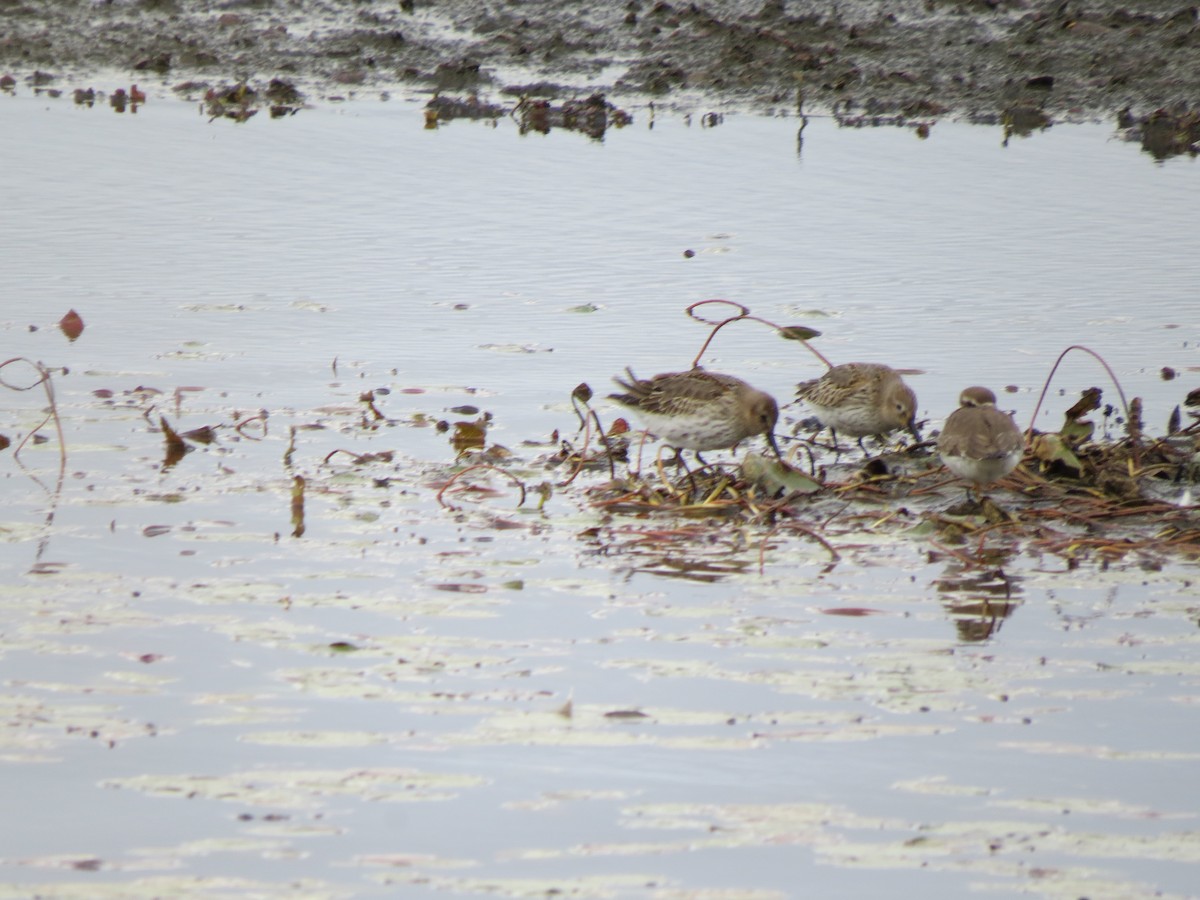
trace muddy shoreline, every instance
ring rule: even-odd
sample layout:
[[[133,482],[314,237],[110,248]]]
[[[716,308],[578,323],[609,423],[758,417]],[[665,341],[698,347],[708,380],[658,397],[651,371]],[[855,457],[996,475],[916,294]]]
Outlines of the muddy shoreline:
[[[1030,0],[902,0],[893,3],[762,0],[687,3],[652,0],[591,4],[538,0],[483,2],[476,0],[369,0],[362,2],[115,0],[82,4],[65,0],[1,0],[0,70],[8,76],[9,88],[74,89],[99,72],[186,95],[245,84],[263,93],[271,83],[295,90],[294,103],[362,97],[451,95],[505,110],[529,98],[550,105],[598,94],[632,109],[650,102],[699,114],[722,110],[835,112],[839,115],[929,121],[945,116],[1015,124],[1017,131],[1063,120],[1114,119],[1125,128],[1167,111],[1169,140],[1192,153],[1197,129],[1192,111],[1200,94],[1200,21],[1196,8],[1177,2],[1034,2]]]
[[[186,3],[158,0],[80,4],[63,0],[5,0],[0,67],[19,80],[38,71],[55,78],[102,68],[178,82],[295,79],[317,94],[344,94],[367,89],[469,91],[491,97],[537,94],[553,99],[594,91],[688,105],[705,100],[758,108],[794,104],[798,87],[811,107],[919,114],[997,114],[1016,104],[1031,104],[1053,115],[1104,116],[1129,107],[1135,113],[1192,105],[1200,94],[1200,28],[1195,7],[1174,3],[957,2],[904,0],[895,3],[697,2],[560,3],[553,0],[489,3],[472,0],[398,0],[360,3],[263,1]]]

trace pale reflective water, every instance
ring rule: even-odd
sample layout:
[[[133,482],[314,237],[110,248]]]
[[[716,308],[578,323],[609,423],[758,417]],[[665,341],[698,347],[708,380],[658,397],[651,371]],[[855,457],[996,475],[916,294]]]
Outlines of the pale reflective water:
[[[1192,895],[1198,874],[1196,567],[1186,562],[1068,566],[1025,546],[1005,562],[1017,608],[1000,623],[921,540],[887,541],[834,568],[812,543],[782,537],[759,574],[760,533],[718,558],[745,571],[710,583],[661,576],[659,555],[588,538],[603,517],[578,493],[558,489],[540,517],[502,493],[457,516],[434,502],[455,454],[431,422],[468,403],[496,417],[488,438],[514,450],[521,478],[554,480],[524,441],[574,432],[568,394],[582,380],[601,394],[625,364],[646,373],[687,367],[706,333],[681,312],[697,299],[727,297],[780,324],[810,323],[834,361],[877,360],[912,369],[922,416],[939,423],[967,383],[1017,387],[1002,399],[1025,423],[1056,354],[1078,342],[1105,356],[1155,432],[1199,378],[1195,162],[1155,163],[1101,125],[1060,127],[1003,146],[999,130],[940,122],[924,142],[905,129],[840,130],[828,120],[767,119],[732,115],[717,129],[645,112],[601,143],[567,132],[521,135],[511,121],[425,128],[414,104],[364,102],[236,126],[161,100],[132,115],[21,96],[0,98],[0,298],[5,353],[68,368],[55,382],[70,454],[64,488],[54,500],[56,443],[22,450],[46,491],[3,453],[6,510],[0,519],[3,836],[0,894],[176,895],[188,889],[282,895],[719,896],[899,897]],[[798,346],[748,324],[723,330],[705,361],[786,398],[818,365]],[[222,424],[221,439],[162,472],[161,414],[183,427]],[[1085,386],[1109,386],[1099,366],[1071,357],[1043,416],[1051,426]],[[0,432],[17,440],[41,419],[42,395],[0,390]],[[364,475],[321,465],[337,449],[398,454]],[[305,537],[289,538],[291,477],[308,478]],[[358,395],[374,387],[391,425],[365,429]],[[85,319],[84,336],[69,345],[53,324],[71,307]],[[267,409],[267,434],[229,426]],[[613,526],[626,536],[656,524],[631,517]]]

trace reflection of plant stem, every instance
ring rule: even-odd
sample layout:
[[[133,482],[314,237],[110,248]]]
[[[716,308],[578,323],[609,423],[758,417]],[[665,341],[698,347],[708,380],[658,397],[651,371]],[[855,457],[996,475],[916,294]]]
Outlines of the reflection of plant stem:
[[[526,489],[524,483],[514,475],[504,469],[494,465],[485,463],[479,463],[467,467],[454,474],[441,488],[436,495],[436,499],[443,508],[458,509],[443,500],[443,494],[460,478],[471,471],[484,469],[498,471],[513,481],[520,491],[520,498],[518,508],[524,504],[526,497]]]
[[[44,389],[49,407],[48,415],[24,436],[14,450],[13,459],[49,496],[50,501],[45,520],[44,532],[38,543],[34,564],[34,569],[40,563],[48,546],[57,507],[64,483],[67,457],[63,430],[57,407],[53,386],[49,371],[42,365],[23,357],[9,359],[0,364],[0,372],[9,365],[16,362],[26,362],[40,374],[36,381],[24,387],[10,384],[0,375],[0,385],[16,391],[30,390],[40,384]],[[20,451],[31,438],[50,420],[54,422],[59,444],[59,467],[55,486],[52,492],[20,459]]]
[[[841,556],[833,546],[821,535],[814,530],[793,521],[786,524],[787,530],[798,531],[806,535],[818,543],[830,554],[831,560],[830,568],[841,560]],[[765,555],[769,539],[785,525],[776,525],[769,530],[760,543],[759,548],[759,565],[760,575],[765,571]]]
[[[9,359],[0,364],[0,371],[12,363],[25,362],[37,370],[39,378],[31,384],[23,387],[10,384],[0,376],[0,385],[15,391],[23,391],[30,390],[39,385],[43,385],[49,406],[49,411],[46,417],[23,438],[14,450],[14,459],[18,459],[21,449],[50,419],[54,421],[59,442],[60,454],[60,472],[65,470],[66,460],[65,440],[57,409],[53,387],[49,371],[42,365],[23,357]]]
[[[267,426],[268,414],[265,409],[256,414],[243,419],[234,425],[235,429],[239,435],[249,440],[260,441],[267,435]],[[260,424],[262,429],[262,434],[257,436],[248,433],[244,430],[246,427],[256,423]]]
[[[295,450],[296,427],[293,425],[289,427],[289,440],[288,445],[283,456],[283,463],[286,469],[291,469],[293,464],[293,457]]]
[[[784,333],[785,329],[770,321],[750,314],[749,308],[735,302],[723,299],[715,298],[696,302],[686,308],[686,313],[692,318],[705,324],[714,325],[692,364],[693,368],[697,367],[715,336],[723,327],[733,322],[742,320],[755,321],[764,324],[780,333]],[[740,312],[719,322],[714,323],[703,319],[694,313],[697,308],[711,303],[730,305],[736,307]],[[806,340],[800,340],[802,344],[828,367],[832,368],[833,364]]]

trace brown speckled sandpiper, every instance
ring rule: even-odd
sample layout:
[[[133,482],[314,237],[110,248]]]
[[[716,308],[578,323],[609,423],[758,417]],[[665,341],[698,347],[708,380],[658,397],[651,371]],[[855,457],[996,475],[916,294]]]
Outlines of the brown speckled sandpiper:
[[[651,433],[676,450],[704,451],[731,448],[747,438],[763,433],[776,455],[780,455],[773,433],[778,417],[777,402],[768,394],[733,376],[711,372],[698,367],[685,372],[660,374],[648,379],[639,379],[627,368],[628,379],[613,379],[626,393],[608,395],[611,399],[637,414]]]
[[[917,404],[916,396],[897,371],[883,364],[867,363],[847,363],[832,367],[819,378],[798,384],[797,394],[814,412],[823,425],[833,430],[835,445],[837,432],[859,439],[871,435],[884,436],[905,427],[918,439],[914,421]]]

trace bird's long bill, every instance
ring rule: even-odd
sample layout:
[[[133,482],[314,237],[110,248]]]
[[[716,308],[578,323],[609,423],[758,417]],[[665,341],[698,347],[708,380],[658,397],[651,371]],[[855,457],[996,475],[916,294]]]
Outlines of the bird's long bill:
[[[922,439],[917,426],[915,418],[908,423],[907,429],[917,443],[920,444]]]
[[[775,436],[772,431],[768,430],[765,434],[766,439],[771,448],[779,460],[783,461],[783,456],[776,442]]]

